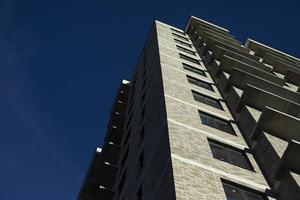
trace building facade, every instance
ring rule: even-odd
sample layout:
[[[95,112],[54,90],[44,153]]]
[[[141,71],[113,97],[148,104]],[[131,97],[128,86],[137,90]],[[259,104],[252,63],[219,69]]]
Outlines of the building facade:
[[[102,149],[97,148],[77,200],[99,199],[108,200],[160,199],[249,200],[273,199],[286,200],[300,200],[300,90],[300,60],[284,53],[250,39],[243,45],[227,30],[195,17],[190,17],[184,31],[166,24],[155,21],[152,26],[131,81],[122,81],[111,110],[111,115]]]

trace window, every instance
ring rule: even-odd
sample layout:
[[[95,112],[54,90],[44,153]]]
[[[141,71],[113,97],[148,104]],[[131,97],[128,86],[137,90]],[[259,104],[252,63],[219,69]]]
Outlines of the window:
[[[192,92],[194,99],[195,100],[208,105],[214,107],[218,109],[223,110],[221,105],[219,101],[215,99],[199,93],[194,91],[192,91]]]
[[[141,113],[140,122],[141,125],[145,117],[145,105],[143,105]]]
[[[131,112],[128,120],[126,123],[126,128],[128,128],[131,122],[133,116],[133,112]]]
[[[206,89],[212,91],[213,91],[213,89],[210,83],[205,82],[200,80],[187,75],[188,82],[190,83]]]
[[[191,48],[192,46],[188,43],[178,40],[174,38],[174,40],[175,42],[184,46],[189,47]]]
[[[140,133],[140,144],[142,144],[144,140],[145,134],[145,129],[144,124],[143,126]]]
[[[226,181],[222,181],[223,186],[227,199],[228,200],[265,200],[264,194],[262,194],[257,191],[247,188],[243,186],[239,186],[236,184],[232,184]]]
[[[135,87],[136,80],[135,78],[134,82],[135,81],[132,85],[130,89],[130,95],[129,99],[131,99],[128,101],[131,101],[134,97],[136,90],[136,85]]]
[[[241,150],[235,148],[225,144],[209,139],[209,144],[214,158],[243,168],[253,171],[254,170],[245,152]]]
[[[126,145],[128,142],[129,138],[131,134],[131,127],[130,127],[127,132],[126,136],[124,140],[124,143],[122,144]]]
[[[142,103],[144,103],[146,96],[146,91],[144,89],[142,96]]]
[[[142,172],[144,164],[144,154],[143,150],[140,156],[139,155],[138,164],[138,174],[136,175],[138,175]]]
[[[198,60],[190,57],[182,54],[180,52],[179,54],[180,58],[184,59],[191,62],[198,64],[200,64]]]
[[[135,73],[133,79],[132,80],[131,89],[134,88],[136,82],[137,74],[138,73]]]
[[[143,71],[143,79],[147,78],[146,77],[146,68],[144,66]]]
[[[179,38],[186,41],[189,41],[187,38],[177,34],[173,33],[172,34],[174,37]]]
[[[142,88],[145,89],[146,83],[146,81],[145,77],[142,84]]]
[[[194,51],[184,48],[180,46],[176,45],[177,49],[184,52],[188,53],[192,55],[196,55]]]
[[[123,174],[120,182],[118,186],[118,189],[121,194],[121,191],[125,183],[126,178],[126,174],[127,170],[125,170]]]
[[[184,63],[182,63],[184,69],[189,71],[203,76],[206,77],[206,75],[204,71],[200,69],[194,67]]]
[[[214,116],[204,113],[200,111],[199,112],[199,113],[202,123],[206,125],[217,129],[228,133],[234,135],[236,135],[229,121],[224,120]]]
[[[172,31],[178,33],[182,35],[185,35],[185,33],[176,29],[171,28]]]
[[[141,113],[141,117],[144,118],[145,114],[145,106],[143,106]]]
[[[129,104],[129,108],[127,113],[129,113],[130,114],[134,104],[135,93],[136,89],[134,88],[130,88],[132,89],[131,96],[129,98],[129,102],[128,100]]]
[[[121,166],[122,166],[126,163],[125,162],[127,159],[129,152],[129,146],[127,146],[127,148],[123,158],[121,162]]]
[[[142,185],[141,185],[138,190],[137,193],[137,200],[141,200],[142,198]]]

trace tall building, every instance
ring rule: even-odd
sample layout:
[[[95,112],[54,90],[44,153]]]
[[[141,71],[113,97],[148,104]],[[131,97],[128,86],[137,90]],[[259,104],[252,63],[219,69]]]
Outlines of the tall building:
[[[294,57],[250,39],[242,45],[228,30],[194,17],[190,17],[184,31],[166,24],[156,21],[153,24],[131,81],[122,81],[112,107],[106,135],[102,149],[97,148],[77,200],[165,200],[170,199],[229,200],[300,200],[300,194],[300,88],[300,60]]]

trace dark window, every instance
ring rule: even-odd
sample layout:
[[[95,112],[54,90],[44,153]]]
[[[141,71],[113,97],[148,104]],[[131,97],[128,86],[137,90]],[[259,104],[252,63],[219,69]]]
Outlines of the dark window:
[[[191,48],[192,46],[188,43],[178,40],[174,38],[174,40],[175,42],[184,46],[189,47]]]
[[[145,106],[143,106],[141,114],[141,117],[144,118],[145,114]]]
[[[127,110],[127,115],[131,115],[132,114],[132,110],[134,105],[134,101],[131,101],[129,107],[128,112]]]
[[[146,68],[144,66],[143,71],[143,79],[147,78],[146,77]]]
[[[171,28],[171,30],[182,35],[185,35],[185,33],[176,29]]]
[[[131,101],[134,97],[136,90],[135,82],[136,83],[135,81],[131,87],[130,91],[130,95],[129,99],[131,99],[128,101]]]
[[[121,191],[124,185],[126,178],[126,171],[128,170],[125,170],[120,182],[118,186],[118,189],[121,194]]]
[[[192,55],[196,55],[194,51],[184,48],[180,46],[176,45],[177,49],[184,52],[188,53]]]
[[[144,79],[142,84],[142,88],[145,89],[146,83],[146,79]]]
[[[254,170],[247,157],[246,153],[243,151],[230,146],[219,142],[215,141],[209,139],[209,144],[214,158],[215,158],[222,161],[227,162],[234,165],[250,170]]]
[[[126,145],[128,142],[129,138],[131,134],[131,127],[130,127],[127,132],[126,137],[123,144]]]
[[[199,61],[196,59],[190,57],[182,54],[180,52],[179,54],[180,58],[181,58],[194,63],[199,64]]]
[[[133,112],[131,112],[128,120],[126,123],[126,128],[128,128],[131,122],[133,116]]]
[[[132,108],[133,108],[134,101],[136,88],[132,88],[130,97],[129,98],[129,108],[127,113],[130,113]]]
[[[200,69],[194,67],[184,63],[182,63],[184,69],[197,74],[201,75],[206,77],[206,75],[204,71]]]
[[[142,89],[145,90],[146,82],[147,79],[146,74],[146,69],[144,69],[143,76]]]
[[[142,124],[145,117],[145,105],[143,105],[141,113],[140,122],[140,124]]]
[[[133,79],[132,80],[131,89],[135,86],[137,75],[137,73],[135,73]]]
[[[140,144],[142,144],[145,136],[145,127],[143,126],[140,133]]]
[[[223,110],[221,105],[219,101],[220,100],[217,100],[213,98],[207,96],[194,91],[192,91],[192,92],[194,99],[195,100],[211,106],[216,108],[219,109]]]
[[[138,174],[136,175],[138,175],[142,172],[144,164],[144,153],[143,150],[138,160]]]
[[[142,200],[142,185],[141,185],[138,190],[137,193],[137,200]]]
[[[146,91],[144,89],[142,96],[142,102],[144,103],[146,96]]]
[[[190,83],[206,89],[212,91],[213,91],[213,89],[210,83],[205,82],[200,80],[187,75],[188,82]]]
[[[235,184],[228,183],[224,181],[222,181],[223,186],[227,199],[228,200],[265,200],[264,194],[262,194],[257,191],[255,191],[251,189],[249,189],[243,186],[239,186]]]
[[[230,122],[220,118],[204,113],[200,111],[199,112],[199,113],[202,123],[209,126],[217,129],[228,133],[234,135],[236,135],[230,123]]]
[[[129,147],[127,145],[127,148],[121,163],[121,167],[122,166],[126,163],[125,162],[127,159],[129,151]]]
[[[173,33],[172,34],[174,37],[179,38],[186,41],[189,41],[187,38],[177,34]]]

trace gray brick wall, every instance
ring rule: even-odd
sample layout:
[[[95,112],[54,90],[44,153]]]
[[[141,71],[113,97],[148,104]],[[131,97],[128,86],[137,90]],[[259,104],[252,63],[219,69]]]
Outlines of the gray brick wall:
[[[214,92],[199,87],[188,83],[186,74],[209,83],[214,83],[208,72],[206,77],[184,70],[182,66],[182,61],[200,69],[206,70],[206,68],[198,55],[194,57],[201,61],[199,65],[183,60],[179,57],[179,52],[176,48],[171,32],[170,27],[158,22],[158,38],[164,90],[168,122],[168,126],[171,149],[173,170],[176,195],[177,199],[226,199],[221,179],[222,178],[250,187],[263,192],[268,186],[260,170],[251,154],[247,154],[248,157],[255,170],[254,172],[239,167],[213,158],[208,142],[208,137],[217,140],[241,149],[248,148],[236,124],[231,123],[237,135],[235,136],[202,124],[199,115],[198,110],[209,113],[227,120],[234,120],[225,103],[221,103],[224,110],[220,110],[194,100],[191,89],[217,99],[222,99],[217,87],[213,85]]]

